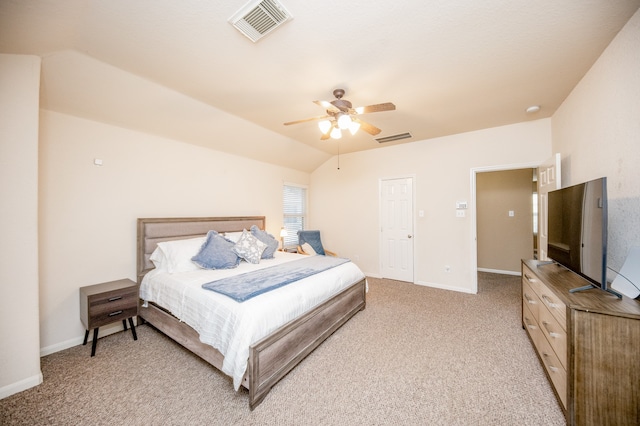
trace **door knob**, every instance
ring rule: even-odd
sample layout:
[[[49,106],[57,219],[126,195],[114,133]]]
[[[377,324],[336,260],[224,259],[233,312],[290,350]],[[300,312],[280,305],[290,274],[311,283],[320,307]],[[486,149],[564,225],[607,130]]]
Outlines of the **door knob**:
[[[410,239],[411,237],[412,239],[412,235],[411,235],[406,236]]]

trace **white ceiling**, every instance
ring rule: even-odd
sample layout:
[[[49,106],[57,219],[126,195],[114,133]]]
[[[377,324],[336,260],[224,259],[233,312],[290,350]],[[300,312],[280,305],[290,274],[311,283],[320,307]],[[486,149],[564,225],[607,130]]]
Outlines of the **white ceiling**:
[[[342,87],[354,107],[392,101],[397,110],[370,114],[361,117],[383,130],[378,137],[410,132],[414,137],[382,146],[365,132],[343,136],[338,145],[341,153],[377,148],[551,116],[625,23],[640,6],[640,0],[541,0],[526,2],[507,0],[472,0],[324,1],[280,0],[294,18],[255,44],[227,22],[247,1],[159,0],[0,0],[0,52],[43,56],[42,107],[307,171],[311,171],[339,150],[336,140],[322,141],[315,121],[286,127],[282,123],[324,114],[312,100],[332,100],[332,90]],[[539,113],[529,115],[524,112],[529,105],[541,105]]]

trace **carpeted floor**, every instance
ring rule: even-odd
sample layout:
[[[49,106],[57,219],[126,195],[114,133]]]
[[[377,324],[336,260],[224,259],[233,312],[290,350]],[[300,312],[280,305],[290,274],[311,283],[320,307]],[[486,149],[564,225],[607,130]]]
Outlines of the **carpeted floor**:
[[[119,333],[100,339],[96,356],[90,357],[90,345],[74,347],[42,358],[43,384],[0,401],[0,425],[234,425],[342,425],[346,424],[391,425],[421,424],[440,425],[564,425],[565,420],[520,321],[520,277],[479,273],[479,294],[473,295],[441,290],[394,281],[368,278],[367,308],[348,322],[274,387],[263,403],[253,411],[248,410],[248,391],[234,392],[229,378],[148,326],[138,327],[138,341],[133,341],[130,333]]]

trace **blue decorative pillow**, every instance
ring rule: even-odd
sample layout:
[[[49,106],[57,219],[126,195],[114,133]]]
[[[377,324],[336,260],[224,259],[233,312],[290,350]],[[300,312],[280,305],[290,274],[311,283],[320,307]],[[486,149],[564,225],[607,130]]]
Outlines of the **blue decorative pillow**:
[[[274,253],[278,248],[279,244],[277,240],[270,234],[263,230],[259,229],[256,225],[252,225],[250,229],[251,233],[259,240],[267,245],[261,257],[263,259],[270,259],[274,257]]]
[[[191,260],[203,269],[230,269],[238,266],[240,259],[233,250],[234,243],[227,240],[215,231],[212,230],[207,233],[207,239],[198,252]]]
[[[233,251],[240,257],[252,264],[257,264],[260,262],[261,256],[267,246],[255,237],[249,231],[244,230],[238,241],[233,248]]]

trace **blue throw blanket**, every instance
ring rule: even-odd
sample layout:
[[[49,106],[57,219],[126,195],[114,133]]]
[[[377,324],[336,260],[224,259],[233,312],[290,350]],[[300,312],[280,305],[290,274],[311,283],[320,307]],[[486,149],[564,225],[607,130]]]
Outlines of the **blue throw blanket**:
[[[261,294],[340,265],[350,261],[348,259],[326,256],[309,256],[309,257],[229,277],[203,284],[202,288],[214,291],[232,298],[238,302],[242,302]]]

